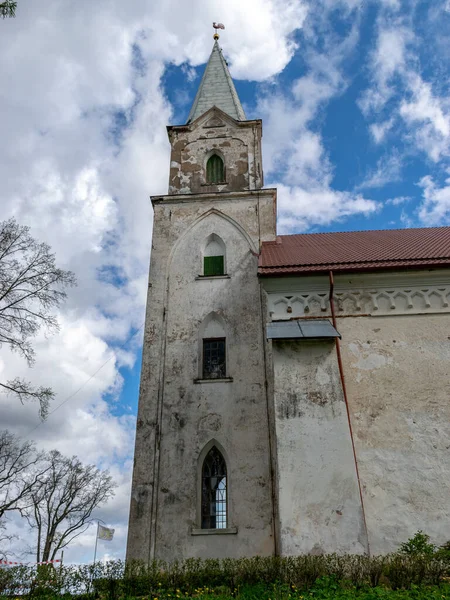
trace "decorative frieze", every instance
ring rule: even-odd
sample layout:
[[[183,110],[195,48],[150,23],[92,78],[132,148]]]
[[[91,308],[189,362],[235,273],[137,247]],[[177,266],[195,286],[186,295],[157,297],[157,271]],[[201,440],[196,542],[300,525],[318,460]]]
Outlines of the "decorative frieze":
[[[450,285],[415,286],[411,286],[344,289],[335,289],[334,296],[336,313],[341,316],[369,314],[373,316],[393,314],[414,314],[444,312],[449,312],[450,298]],[[296,292],[286,292],[268,291],[268,303],[270,315],[273,320],[286,319],[310,316],[324,316],[330,314],[329,292],[300,290]]]

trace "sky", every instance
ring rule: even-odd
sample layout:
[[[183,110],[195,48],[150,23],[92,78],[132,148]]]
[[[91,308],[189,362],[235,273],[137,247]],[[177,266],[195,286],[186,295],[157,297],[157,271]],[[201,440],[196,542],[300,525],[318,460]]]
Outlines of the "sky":
[[[113,542],[99,542],[98,558],[124,558],[125,550],[142,341],[152,229],[152,211],[149,196],[168,193],[169,151],[166,124],[184,124],[213,44],[213,20],[226,24],[219,40],[248,118],[262,118],[265,186],[278,188],[278,234],[450,225],[450,0],[163,0],[156,2],[149,0],[18,0],[17,17],[0,21],[0,219],[15,217],[19,223],[30,226],[32,236],[51,245],[59,267],[75,271],[78,283],[59,312],[60,333],[46,338],[43,332],[35,339],[36,363],[33,369],[6,348],[0,349],[0,378],[22,377],[54,389],[56,396],[46,423],[40,423],[37,407],[0,394],[0,426],[36,443],[39,448],[79,456],[82,461],[110,469],[118,485],[115,498],[94,515],[116,530]],[[65,553],[65,562],[88,562],[94,557],[95,523]],[[12,519],[8,529],[18,536],[11,547],[19,558],[27,561],[30,535],[24,522]]]

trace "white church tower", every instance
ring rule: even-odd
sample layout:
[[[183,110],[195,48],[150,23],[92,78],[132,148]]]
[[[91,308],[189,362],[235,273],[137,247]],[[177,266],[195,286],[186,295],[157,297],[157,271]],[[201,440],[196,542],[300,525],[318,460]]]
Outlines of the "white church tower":
[[[168,195],[153,197],[154,223],[139,405],[127,557],[147,561],[153,558],[171,560],[183,557],[230,557],[268,555],[276,553],[272,401],[265,334],[266,309],[257,276],[258,256],[262,242],[275,240],[276,190],[264,189],[261,151],[262,121],[247,120],[215,35],[215,44],[186,124],[167,127],[172,152]]]

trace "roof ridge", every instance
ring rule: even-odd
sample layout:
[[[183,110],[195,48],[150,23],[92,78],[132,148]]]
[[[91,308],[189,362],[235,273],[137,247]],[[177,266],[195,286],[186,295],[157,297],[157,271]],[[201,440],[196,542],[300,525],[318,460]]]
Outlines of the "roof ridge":
[[[428,226],[423,227],[398,228],[372,229],[363,229],[357,230],[320,232],[307,232],[287,234],[283,234],[276,236],[282,238],[286,238],[298,236],[302,236],[344,234],[362,233],[393,232],[398,231],[402,232],[411,231],[436,230],[446,229],[450,230],[450,226]],[[270,242],[262,242],[265,243],[272,243]]]

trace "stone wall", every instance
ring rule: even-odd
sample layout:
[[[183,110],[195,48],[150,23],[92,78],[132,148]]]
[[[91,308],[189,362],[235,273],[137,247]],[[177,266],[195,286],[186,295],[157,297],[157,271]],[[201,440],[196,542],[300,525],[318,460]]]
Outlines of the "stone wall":
[[[169,184],[169,194],[195,194],[215,192],[230,192],[261,189],[263,182],[261,147],[262,126],[260,120],[238,122],[214,106],[190,125],[169,127],[169,136],[172,148]],[[225,182],[215,185],[209,185],[206,180],[206,162],[212,153],[217,153],[223,159],[225,166]]]

